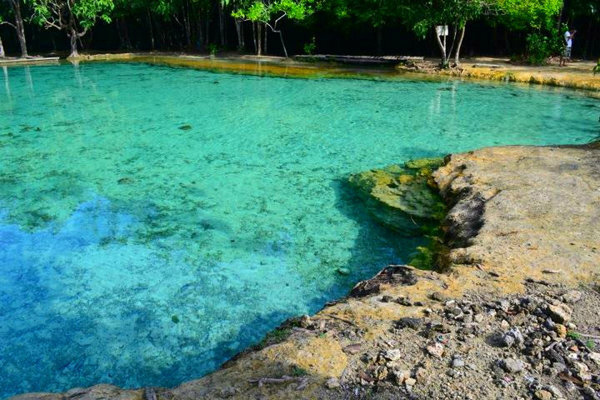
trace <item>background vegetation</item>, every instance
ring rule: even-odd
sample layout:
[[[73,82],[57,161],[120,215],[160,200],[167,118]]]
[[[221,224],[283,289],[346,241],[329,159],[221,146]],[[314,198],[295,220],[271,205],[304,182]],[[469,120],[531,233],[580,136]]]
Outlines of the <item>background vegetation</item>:
[[[593,58],[599,55],[600,0],[53,0],[0,0],[0,54],[21,55],[56,52],[76,55],[81,48],[87,51],[147,51],[151,50],[211,53],[230,51],[261,54],[283,55],[311,53],[386,54],[437,56],[444,65],[458,64],[461,54],[514,56],[531,63],[542,63],[551,55],[559,54],[564,44],[562,36],[568,25],[575,26],[578,31],[574,46],[574,56]],[[449,25],[446,42],[435,33],[436,25]]]

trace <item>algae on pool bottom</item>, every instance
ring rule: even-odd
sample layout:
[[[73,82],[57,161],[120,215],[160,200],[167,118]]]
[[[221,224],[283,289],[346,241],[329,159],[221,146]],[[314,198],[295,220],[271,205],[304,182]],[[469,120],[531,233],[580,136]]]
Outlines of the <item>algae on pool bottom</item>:
[[[568,91],[444,82],[263,78],[139,64],[97,63],[88,65],[11,68],[0,90],[0,313],[0,398],[19,392],[59,390],[107,381],[122,386],[171,385],[203,375],[262,336],[289,316],[316,311],[327,301],[345,294],[355,281],[369,276],[386,264],[406,262],[422,238],[400,238],[372,221],[346,181],[350,174],[405,161],[496,144],[538,144],[585,143],[598,134],[596,101]],[[349,277],[337,273],[340,268],[349,269]]]

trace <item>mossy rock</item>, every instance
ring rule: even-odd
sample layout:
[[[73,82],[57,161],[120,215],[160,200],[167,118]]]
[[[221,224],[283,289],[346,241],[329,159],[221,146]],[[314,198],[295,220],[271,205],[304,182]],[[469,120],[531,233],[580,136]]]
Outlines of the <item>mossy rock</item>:
[[[393,165],[383,169],[367,171],[362,173],[352,175],[349,180],[363,198],[369,211],[378,221],[404,235],[411,236],[422,234],[424,226],[438,225],[446,213],[445,205],[434,187],[431,176],[434,170],[443,165],[443,159],[436,158],[410,161],[402,165]]]

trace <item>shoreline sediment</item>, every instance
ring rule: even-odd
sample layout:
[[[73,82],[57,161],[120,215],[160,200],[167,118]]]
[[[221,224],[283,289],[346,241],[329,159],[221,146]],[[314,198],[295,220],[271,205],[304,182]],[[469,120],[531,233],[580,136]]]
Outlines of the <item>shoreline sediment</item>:
[[[82,54],[78,57],[65,59],[59,61],[72,63],[102,61],[146,62],[166,65],[258,75],[305,78],[365,78],[384,79],[407,78],[439,81],[451,79],[498,82],[565,88],[583,91],[589,96],[600,97],[600,75],[594,75],[592,71],[595,64],[591,62],[576,62],[565,68],[553,66],[532,66],[512,64],[503,59],[484,58],[464,59],[460,68],[441,70],[436,67],[436,62],[432,60],[399,63],[395,67],[388,64],[370,66],[345,64],[341,63],[312,61],[306,57],[297,59],[268,56],[239,55],[235,54],[214,56],[177,53],[144,52],[129,53]],[[33,57],[24,59],[12,58],[0,59],[0,66],[11,66],[53,63],[59,62],[58,57],[38,58]]]

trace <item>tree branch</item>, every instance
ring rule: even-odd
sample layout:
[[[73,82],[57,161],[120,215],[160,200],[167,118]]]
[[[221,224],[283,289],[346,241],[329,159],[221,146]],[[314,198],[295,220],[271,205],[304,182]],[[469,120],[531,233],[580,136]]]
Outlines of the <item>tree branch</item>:
[[[1,21],[0,23],[0,27],[2,25],[6,25],[10,26],[16,30],[17,30],[17,26],[7,21]]]

